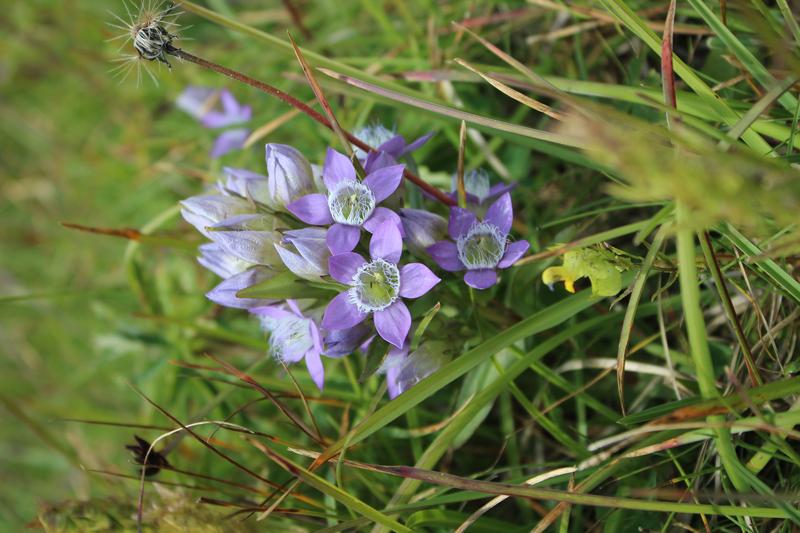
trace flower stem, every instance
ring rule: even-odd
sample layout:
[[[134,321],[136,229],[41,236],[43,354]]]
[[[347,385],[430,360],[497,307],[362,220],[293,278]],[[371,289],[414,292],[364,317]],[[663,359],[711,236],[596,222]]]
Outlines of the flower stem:
[[[223,75],[238,82],[244,83],[264,93],[277,98],[305,114],[320,124],[333,131],[333,126],[327,118],[303,102],[284,92],[268,84],[250,77],[242,73],[212,62],[181,49],[174,49],[170,53],[178,58]],[[454,200],[439,190],[424,181],[406,168],[403,175],[408,180],[445,205],[455,205]],[[344,131],[348,141],[365,151],[377,151],[371,147],[348,132]]]

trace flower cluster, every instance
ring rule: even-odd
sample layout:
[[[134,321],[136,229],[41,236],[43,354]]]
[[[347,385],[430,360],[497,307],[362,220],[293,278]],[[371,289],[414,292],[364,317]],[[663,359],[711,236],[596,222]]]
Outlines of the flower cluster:
[[[386,128],[374,126],[357,134],[377,150],[366,153],[356,151],[353,159],[329,147],[320,168],[310,163],[297,149],[281,144],[266,144],[266,176],[238,168],[224,168],[224,177],[213,192],[182,201],[182,216],[211,241],[200,246],[199,263],[224,279],[206,295],[215,303],[247,310],[258,317],[269,338],[271,355],[285,365],[304,361],[317,387],[324,388],[325,371],[322,356],[335,359],[359,351],[380,354],[381,364],[372,366],[386,375],[389,394],[392,399],[435,370],[442,361],[441,353],[432,355],[432,347],[445,343],[412,340],[413,325],[423,307],[408,305],[441,284],[444,274],[465,269],[464,282],[476,289],[486,289],[498,282],[497,269],[508,268],[529,249],[527,241],[508,242],[513,216],[508,186],[491,187],[483,171],[468,174],[469,208],[451,206],[448,219],[428,209],[402,207],[404,170],[415,163],[409,154],[429,141],[429,135],[410,143]],[[223,111],[195,110],[204,124],[230,124],[233,110],[224,106]],[[444,273],[433,273],[438,264]]]

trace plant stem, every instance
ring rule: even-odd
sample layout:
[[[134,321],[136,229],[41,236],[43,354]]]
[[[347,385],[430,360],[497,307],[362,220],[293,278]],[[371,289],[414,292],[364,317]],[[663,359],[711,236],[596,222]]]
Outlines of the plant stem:
[[[708,399],[720,397],[715,382],[715,376],[701,308],[696,265],[694,232],[691,228],[691,213],[688,207],[679,201],[676,206],[677,229],[677,249],[679,269],[680,290],[691,354],[694,364],[701,396]],[[715,434],[716,447],[726,473],[736,489],[740,491],[750,490],[749,484],[741,473],[744,467],[740,464],[732,443],[729,430],[720,428],[724,423],[724,417],[720,415],[707,417],[708,424],[716,427]]]
[[[170,53],[178,58],[223,75],[239,82],[244,83],[264,93],[277,98],[305,114],[320,124],[333,131],[334,128],[328,119],[303,102],[284,92],[270,85],[241,73],[192,54],[181,49],[174,49]],[[408,180],[442,203],[449,206],[455,205],[455,201],[441,191],[427,183],[406,168],[403,173],[404,178]],[[349,132],[343,131],[348,141],[365,151],[377,151]]]

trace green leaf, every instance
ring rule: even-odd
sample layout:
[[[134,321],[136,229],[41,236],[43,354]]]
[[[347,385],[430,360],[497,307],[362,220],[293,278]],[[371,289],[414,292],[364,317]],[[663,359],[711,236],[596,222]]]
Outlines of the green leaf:
[[[238,292],[237,296],[241,298],[276,299],[319,298],[332,297],[332,291],[339,290],[337,285],[331,284],[312,283],[302,279],[287,270],[263,282]]]

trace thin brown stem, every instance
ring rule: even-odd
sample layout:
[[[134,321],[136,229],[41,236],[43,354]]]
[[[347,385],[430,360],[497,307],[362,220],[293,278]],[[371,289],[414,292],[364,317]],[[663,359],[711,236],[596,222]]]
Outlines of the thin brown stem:
[[[244,83],[264,93],[275,97],[305,114],[328,129],[335,130],[327,118],[303,102],[284,92],[270,85],[239,72],[207,60],[180,49],[176,49],[170,53],[178,58],[223,75],[238,82]],[[456,205],[455,201],[444,193],[424,181],[418,176],[406,168],[403,174],[405,178],[442,203],[449,206]],[[345,130],[344,133],[348,140],[354,145],[365,151],[377,151]]]

